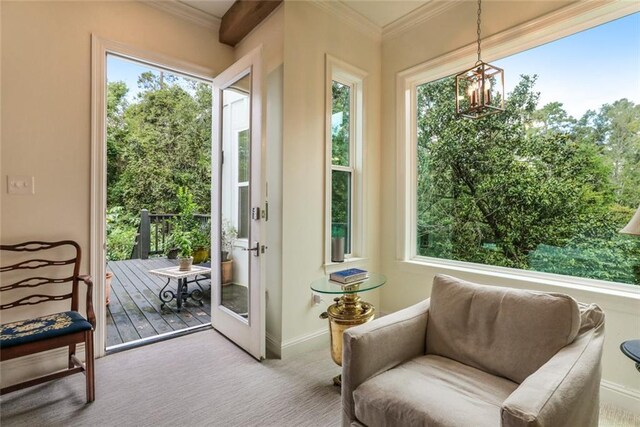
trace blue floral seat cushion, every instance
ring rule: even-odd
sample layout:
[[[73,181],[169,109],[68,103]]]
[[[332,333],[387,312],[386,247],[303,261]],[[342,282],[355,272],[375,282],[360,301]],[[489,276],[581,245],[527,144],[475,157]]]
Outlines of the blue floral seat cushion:
[[[91,324],[81,315],[75,311],[68,311],[1,325],[0,336],[0,349],[6,348],[61,336],[92,329]]]

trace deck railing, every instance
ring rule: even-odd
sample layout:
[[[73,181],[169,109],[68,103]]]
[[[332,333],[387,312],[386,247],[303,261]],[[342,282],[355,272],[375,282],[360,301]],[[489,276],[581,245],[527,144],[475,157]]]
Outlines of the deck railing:
[[[131,254],[131,259],[148,259],[150,255],[160,255],[165,254],[167,250],[166,245],[167,239],[171,232],[171,220],[178,214],[155,214],[151,213],[146,209],[142,209],[140,213],[140,220],[135,242]],[[205,224],[210,218],[210,214],[195,214],[194,216],[201,224]]]

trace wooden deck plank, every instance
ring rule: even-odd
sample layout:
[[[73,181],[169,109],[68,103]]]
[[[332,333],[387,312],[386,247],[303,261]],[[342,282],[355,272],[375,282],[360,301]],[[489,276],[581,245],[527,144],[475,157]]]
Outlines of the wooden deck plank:
[[[182,305],[182,309],[179,313],[175,308],[175,302],[172,302],[163,309],[162,313],[173,312],[178,314],[183,320],[196,323],[194,325],[210,323],[210,298],[203,298],[203,307],[191,300],[187,300],[187,303]],[[176,265],[168,260],[160,258],[145,260],[131,260],[136,267],[144,274],[151,269],[155,269]],[[150,274],[148,276],[151,280],[143,282],[157,295],[166,283],[166,279]],[[175,292],[177,284],[173,279],[168,288]],[[202,287],[206,290],[206,286]]]
[[[206,292],[202,307],[190,300],[182,308],[181,312],[177,312],[174,301],[160,310],[161,301],[159,297],[159,293],[166,283],[165,279],[148,273],[149,270],[177,265],[177,260],[169,260],[163,257],[145,260],[108,261],[107,269],[114,273],[111,286],[111,301],[107,315],[107,347],[189,327],[210,323],[210,297],[207,280],[203,286]],[[176,282],[168,286],[175,291]]]
[[[130,273],[130,278],[133,284],[147,299],[152,305],[158,316],[159,316],[174,330],[180,330],[185,328],[191,326],[175,313],[171,312],[165,312],[160,309],[162,302],[159,297],[158,292],[149,288],[149,284],[153,279],[145,272],[139,270],[134,262],[128,262],[121,265],[122,269],[127,269]]]
[[[111,293],[111,297],[109,307],[109,311],[111,314],[118,332],[123,342],[127,342],[140,339],[140,336],[137,330],[126,313],[120,302],[119,296],[118,294],[124,291],[114,286],[114,281],[112,278]]]
[[[117,270],[120,270],[114,265],[110,265],[110,268],[113,268],[114,276],[111,283],[112,291],[115,291],[124,310],[134,326],[140,337],[143,338],[154,336],[157,334],[152,325],[148,322],[143,313],[129,293],[129,289],[126,288],[127,283],[126,280],[120,278]]]
[[[157,334],[160,334],[173,331],[174,330],[157,310],[154,304],[148,300],[146,296],[139,290],[135,283],[139,279],[127,268],[125,263],[116,263],[111,266],[115,276],[119,276],[121,282],[131,297],[146,319],[151,325]]]
[[[107,310],[106,316],[107,344],[107,348],[122,343],[122,338],[119,333],[114,320],[111,314],[111,310]]]

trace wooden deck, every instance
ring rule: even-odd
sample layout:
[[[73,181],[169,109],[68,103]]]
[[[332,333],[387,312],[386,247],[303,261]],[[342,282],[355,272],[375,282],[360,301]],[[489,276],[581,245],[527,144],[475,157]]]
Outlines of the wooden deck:
[[[177,261],[162,257],[145,260],[108,261],[106,269],[114,274],[111,285],[111,294],[107,314],[107,347],[108,347],[194,326],[211,323],[210,291],[209,280],[200,281],[206,291],[203,301],[203,306],[189,299],[180,312],[177,312],[175,300],[160,308],[162,302],[159,297],[159,293],[166,283],[166,279],[148,273],[149,270],[177,265]],[[175,291],[177,284],[174,279],[169,287]]]

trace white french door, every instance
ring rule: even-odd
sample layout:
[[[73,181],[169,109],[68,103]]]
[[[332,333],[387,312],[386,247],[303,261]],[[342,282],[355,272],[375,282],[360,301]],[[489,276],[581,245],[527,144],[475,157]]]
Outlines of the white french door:
[[[239,60],[214,79],[213,85],[212,192],[212,326],[259,360],[265,358],[265,309],[264,260],[266,249],[265,221],[266,193],[265,170],[264,105],[261,48],[257,48]]]

